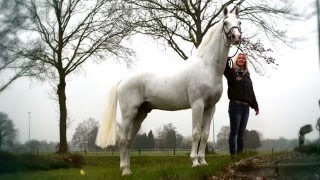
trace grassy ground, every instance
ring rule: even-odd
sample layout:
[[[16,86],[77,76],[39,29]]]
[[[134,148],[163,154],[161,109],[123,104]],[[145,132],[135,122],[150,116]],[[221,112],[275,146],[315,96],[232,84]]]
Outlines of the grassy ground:
[[[33,179],[31,180],[40,179],[113,179],[172,179],[207,179],[213,175],[217,175],[226,166],[231,163],[230,157],[227,155],[208,155],[206,159],[209,165],[204,167],[191,168],[191,161],[189,160],[189,156],[185,155],[173,156],[145,156],[133,155],[131,158],[131,169],[133,173],[130,177],[121,177],[119,167],[119,156],[97,156],[89,155],[85,157],[86,165],[79,169],[75,168],[44,171],[36,171],[22,172],[11,174],[4,174],[0,176],[0,179]],[[86,175],[81,175],[80,170],[86,171]],[[249,156],[253,154],[248,154],[244,156]]]

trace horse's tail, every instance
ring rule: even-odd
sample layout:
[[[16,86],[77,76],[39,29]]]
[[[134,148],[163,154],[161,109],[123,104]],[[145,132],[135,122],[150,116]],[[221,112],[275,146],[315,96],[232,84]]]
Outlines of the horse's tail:
[[[95,144],[100,147],[105,148],[110,145],[115,145],[116,143],[116,122],[117,102],[117,87],[119,83],[116,83],[111,89],[108,95],[107,100],[105,115],[101,125],[100,125]]]

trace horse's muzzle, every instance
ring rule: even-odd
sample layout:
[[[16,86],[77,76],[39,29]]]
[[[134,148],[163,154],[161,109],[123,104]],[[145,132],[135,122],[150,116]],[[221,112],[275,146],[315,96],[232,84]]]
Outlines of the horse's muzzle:
[[[241,33],[238,28],[234,28],[232,33],[231,35],[231,39],[230,37],[231,41],[230,39],[231,44],[235,45],[239,45],[241,41]]]

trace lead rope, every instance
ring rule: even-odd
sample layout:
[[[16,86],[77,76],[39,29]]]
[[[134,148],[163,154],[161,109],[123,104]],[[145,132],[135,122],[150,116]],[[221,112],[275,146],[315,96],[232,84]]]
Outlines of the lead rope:
[[[237,45],[237,50],[232,57],[231,55],[230,58],[233,58],[238,52],[240,48],[241,43],[241,39],[240,38],[240,42],[238,46]]]
[[[240,48],[241,43],[241,39],[240,38],[240,42],[238,46],[237,47],[237,51],[235,52],[233,56],[229,57],[230,59],[229,63],[228,61],[229,64],[228,64],[230,68],[232,68],[232,64],[233,64],[232,58],[237,54]]]
[[[237,50],[233,56],[227,58],[231,58],[230,59],[228,63],[229,67],[232,68],[233,61],[232,60],[232,59],[237,53],[240,48],[241,43],[241,39],[240,38],[240,42],[239,46],[236,47],[238,47]]]

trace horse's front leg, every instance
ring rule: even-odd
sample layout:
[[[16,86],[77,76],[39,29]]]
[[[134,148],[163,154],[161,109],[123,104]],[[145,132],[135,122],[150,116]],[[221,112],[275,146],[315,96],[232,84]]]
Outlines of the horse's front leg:
[[[201,136],[201,127],[202,123],[201,123],[203,116],[204,104],[202,100],[197,100],[191,104],[192,114],[192,146],[190,156],[190,158],[193,164],[192,167],[195,167],[200,165],[198,160],[198,156],[197,149],[198,151],[198,146]]]
[[[205,151],[209,135],[211,122],[215,111],[215,106],[211,107],[204,110],[202,124],[201,140],[200,142],[198,154],[198,160],[201,166],[202,165],[207,165],[207,163],[205,160]]]

